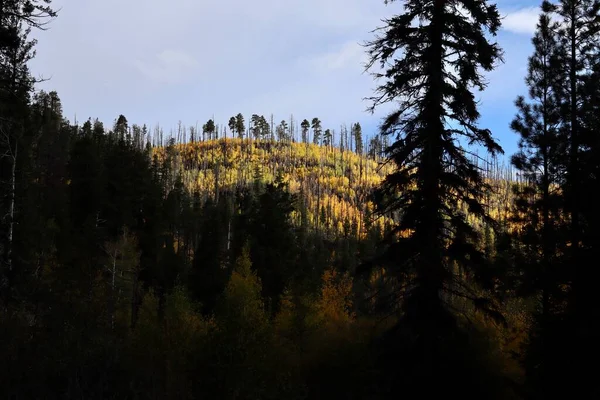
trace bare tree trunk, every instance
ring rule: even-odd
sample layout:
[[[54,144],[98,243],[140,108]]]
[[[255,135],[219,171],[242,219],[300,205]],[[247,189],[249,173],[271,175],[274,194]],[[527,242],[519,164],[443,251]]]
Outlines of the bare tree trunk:
[[[8,237],[8,246],[7,250],[6,255],[8,270],[12,271],[13,267],[12,258],[13,241],[14,225],[15,198],[16,182],[16,166],[17,158],[18,144],[15,144],[15,150],[12,154],[11,178],[10,201],[8,213],[9,220]]]
[[[115,319],[115,311],[116,309],[115,292],[116,264],[117,255],[117,251],[115,248],[115,251],[113,255],[112,273],[111,294],[111,331],[114,331]]]

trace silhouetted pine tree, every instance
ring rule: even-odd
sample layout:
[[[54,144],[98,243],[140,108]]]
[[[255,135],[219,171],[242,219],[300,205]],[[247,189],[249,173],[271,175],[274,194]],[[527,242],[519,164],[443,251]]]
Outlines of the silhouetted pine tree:
[[[562,91],[560,86],[567,80],[561,63],[562,53],[555,33],[558,24],[550,20],[549,14],[543,13],[540,17],[533,40],[534,52],[529,58],[528,74],[525,80],[529,90],[529,99],[519,95],[515,103],[519,112],[510,127],[520,135],[518,153],[512,156],[512,163],[524,179],[522,183],[515,186],[516,197],[513,221],[519,226],[518,233],[524,265],[517,266],[521,283],[521,293],[528,296],[533,294],[538,300],[535,325],[531,332],[527,362],[529,383],[533,393],[538,393],[541,398],[547,398],[552,391],[553,383],[557,382],[556,377],[549,379],[558,365],[550,366],[550,360],[559,358],[551,356],[560,340],[553,323],[565,300],[559,285],[566,283],[564,279],[563,255],[566,250],[562,233],[564,203],[561,189],[565,178],[564,162],[567,151],[565,138],[561,136],[560,124],[561,120],[560,105]]]
[[[596,339],[599,328],[598,302],[593,283],[597,281],[598,275],[595,261],[587,251],[594,248],[585,241],[590,238],[588,221],[594,221],[593,213],[584,215],[589,208],[586,198],[593,193],[594,171],[593,163],[587,163],[597,141],[593,139],[598,133],[592,133],[594,118],[590,110],[594,108],[594,84],[589,83],[595,79],[594,72],[597,68],[600,37],[600,0],[561,0],[553,4],[545,0],[542,7],[561,22],[557,33],[564,55],[562,65],[568,79],[564,79],[561,113],[561,129],[567,146],[566,179],[563,189],[565,194],[565,204],[569,219],[569,268],[566,280],[569,284],[569,304],[561,323],[563,335],[560,355],[552,354],[558,368],[555,376],[561,380],[553,380],[553,395],[571,396],[573,387],[589,396],[600,395],[597,387],[593,386],[593,372],[586,366],[600,356],[600,342]],[[598,230],[595,225],[591,231]]]
[[[378,29],[382,33],[366,44],[370,58],[367,69],[377,65],[384,71],[372,74],[383,83],[377,87],[371,110],[385,103],[398,102],[399,106],[385,118],[381,126],[381,135],[391,135],[396,139],[386,150],[387,157],[398,166],[396,171],[387,176],[376,195],[379,213],[401,210],[399,222],[393,231],[389,246],[382,261],[401,282],[403,293],[401,319],[390,345],[400,343],[400,354],[388,351],[391,367],[398,372],[391,380],[391,392],[417,392],[422,396],[452,392],[451,387],[466,374],[477,374],[481,382],[456,389],[461,398],[490,398],[491,382],[484,381],[483,369],[475,366],[475,357],[469,353],[468,340],[461,332],[459,321],[454,312],[457,298],[471,300],[478,309],[498,317],[490,302],[476,292],[473,283],[462,278],[464,271],[477,278],[483,275],[483,256],[477,246],[478,235],[460,209],[465,205],[473,216],[489,220],[481,199],[489,188],[484,181],[480,169],[472,162],[468,152],[458,144],[459,139],[481,146],[493,155],[502,151],[489,130],[477,127],[478,113],[472,88],[483,89],[485,85],[480,70],[492,70],[501,56],[500,48],[486,39],[485,30],[494,35],[501,25],[497,7],[484,1],[437,0],[431,1],[409,0],[404,3],[404,13],[385,20],[385,27]]]

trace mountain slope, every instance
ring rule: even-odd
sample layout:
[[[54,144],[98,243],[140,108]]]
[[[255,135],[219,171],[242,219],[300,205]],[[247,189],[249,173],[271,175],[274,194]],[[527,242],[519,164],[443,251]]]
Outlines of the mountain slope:
[[[190,192],[198,192],[207,197],[214,197],[219,193],[228,192],[274,181],[278,177],[288,184],[291,192],[298,195],[298,212],[293,216],[299,221],[302,211],[313,229],[326,233],[347,234],[353,233],[361,237],[366,234],[368,225],[377,224],[383,229],[384,219],[372,219],[373,204],[370,197],[371,192],[382,180],[389,171],[389,166],[380,165],[379,161],[339,148],[300,143],[262,141],[235,139],[221,139],[210,141],[171,145],[153,149],[154,155],[161,162],[169,159],[175,173],[180,175]]]

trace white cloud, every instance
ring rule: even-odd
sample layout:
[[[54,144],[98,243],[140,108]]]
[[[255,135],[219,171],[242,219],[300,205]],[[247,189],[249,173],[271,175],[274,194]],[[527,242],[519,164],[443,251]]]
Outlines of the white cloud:
[[[182,82],[191,75],[191,73],[196,72],[196,68],[199,64],[193,57],[185,52],[178,50],[167,49],[156,55],[155,59],[149,62],[145,62],[140,60],[134,60],[135,67],[147,78],[158,83],[162,83],[173,84]]]
[[[385,107],[379,108],[373,116],[363,111],[369,105],[362,98],[371,96],[376,84],[370,75],[362,72],[367,50],[359,44],[374,37],[372,30],[384,24],[381,19],[403,11],[403,1],[397,1],[387,6],[380,0],[257,0],[250,2],[243,0],[170,0],[168,5],[162,0],[52,0],[55,7],[63,9],[48,31],[34,33],[38,39],[37,56],[32,63],[33,74],[53,78],[41,84],[40,88],[58,91],[67,117],[77,114],[79,118],[98,117],[109,125],[121,112],[133,123],[161,124],[167,130],[180,120],[187,125],[205,121],[214,115],[218,123],[225,124],[230,116],[241,112],[245,115],[274,113],[276,121],[293,114],[297,119],[319,116],[327,127],[338,129],[340,123],[379,121],[386,111]],[[498,40],[506,52],[506,64],[490,76],[491,86],[485,93],[485,102],[511,107],[513,98],[522,87],[522,73],[514,73],[525,64],[530,48],[530,40],[515,40],[507,31],[531,34],[537,20],[537,8],[527,8],[535,0],[500,0],[500,6],[507,16]]]
[[[528,7],[506,13],[502,21],[502,27],[503,29],[514,33],[532,35],[535,31],[539,17],[540,11],[539,7]]]
[[[336,46],[334,50],[314,55],[310,57],[298,59],[298,63],[302,66],[309,66],[313,71],[320,72],[338,71],[344,69],[357,70],[357,66],[360,66],[365,61],[366,49],[359,44],[358,41],[349,41]]]

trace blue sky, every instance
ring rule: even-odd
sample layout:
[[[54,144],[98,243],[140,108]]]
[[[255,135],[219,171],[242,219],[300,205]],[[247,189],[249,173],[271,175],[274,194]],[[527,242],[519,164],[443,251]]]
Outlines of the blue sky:
[[[71,121],[77,116],[78,121],[97,117],[110,127],[119,114],[124,114],[131,123],[146,124],[152,127],[159,123],[167,133],[180,120],[187,126],[203,123],[214,116],[217,123],[226,124],[230,116],[242,112],[247,118],[252,114],[274,115],[275,120],[320,117],[325,128],[338,129],[341,123],[360,122],[365,132],[374,132],[386,110],[382,109],[372,115],[364,111],[369,104],[361,99],[371,95],[375,84],[368,74],[363,73],[364,50],[359,44],[373,37],[370,31],[381,24],[380,20],[401,11],[401,1],[387,6],[380,0],[228,0],[101,0],[53,0],[54,7],[62,9],[47,31],[34,34],[38,41],[36,58],[31,65],[33,75],[51,79],[39,85],[40,89],[57,91],[62,101],[65,114]],[[507,128],[515,112],[513,101],[517,95],[525,93],[523,78],[531,48],[530,40],[537,21],[539,0],[500,0],[497,4],[505,19],[503,29],[497,38],[505,53],[505,62],[489,75],[490,86],[481,96],[481,126],[490,127],[509,155],[516,150],[516,135]]]

